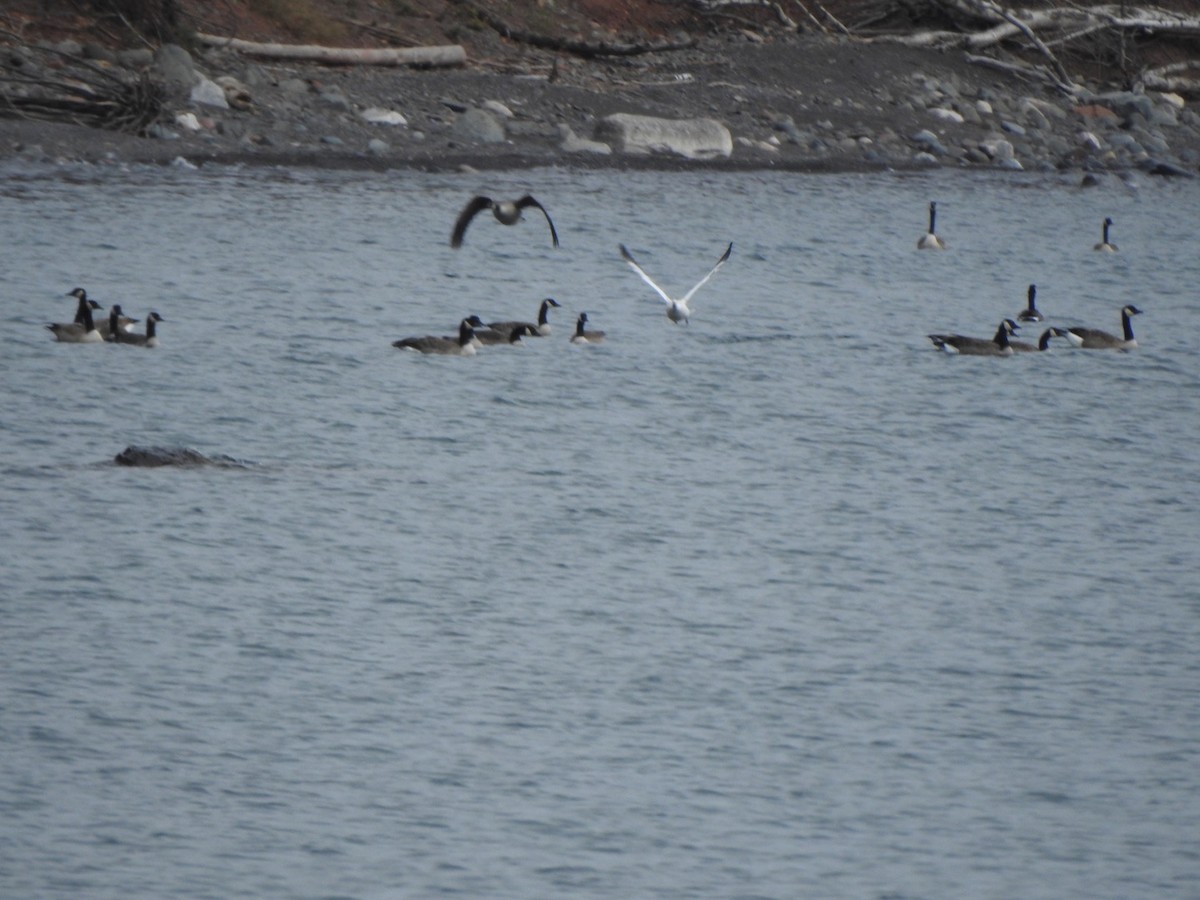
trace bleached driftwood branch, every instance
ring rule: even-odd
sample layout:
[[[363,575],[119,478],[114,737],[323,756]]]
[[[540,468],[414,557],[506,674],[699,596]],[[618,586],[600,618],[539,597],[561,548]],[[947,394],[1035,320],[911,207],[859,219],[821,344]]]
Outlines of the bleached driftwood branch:
[[[198,33],[194,36],[198,42],[211,46],[224,47],[260,57],[335,64],[430,67],[449,67],[463,65],[467,59],[465,49],[460,45],[453,45],[401,48],[342,48],[313,45],[293,45],[273,43],[261,43],[226,37]]]

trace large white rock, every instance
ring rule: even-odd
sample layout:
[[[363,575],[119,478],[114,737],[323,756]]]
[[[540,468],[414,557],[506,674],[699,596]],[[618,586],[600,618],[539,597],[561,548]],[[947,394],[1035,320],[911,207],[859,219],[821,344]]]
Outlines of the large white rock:
[[[189,99],[195,104],[221,109],[230,109],[224,89],[211,80],[201,74],[198,81],[191,89]]]
[[[645,155],[656,153],[674,153],[690,159],[702,159],[731,156],[733,146],[732,136],[726,125],[709,118],[673,119],[619,113],[607,116],[598,121],[594,130],[593,139],[609,144],[618,153]]]

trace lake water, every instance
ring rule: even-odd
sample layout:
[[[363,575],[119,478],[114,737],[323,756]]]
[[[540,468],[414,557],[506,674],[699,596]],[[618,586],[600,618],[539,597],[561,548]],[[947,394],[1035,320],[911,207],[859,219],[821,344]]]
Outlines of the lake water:
[[[1200,422],[1199,183],[1145,179],[1083,191],[1074,176],[720,174],[541,171],[472,175],[248,170],[4,168],[0,191],[7,340],[0,356],[0,568],[0,896],[16,898],[927,898],[1200,897]],[[1121,305],[1138,305],[1136,352],[1051,351],[1005,359],[946,357],[928,343],[931,330],[987,336],[1022,307],[1031,281],[1050,324],[1118,329]],[[460,317],[532,318],[542,297],[557,297],[552,336],[466,358],[424,357],[390,347],[402,335],[453,332]],[[56,344],[41,325],[71,319],[73,286],[139,317],[161,312],[160,349]],[[454,215],[474,192],[512,198],[529,189],[550,209],[563,244],[557,252],[537,211],[514,229],[480,217],[457,252],[447,246]],[[616,252],[622,241],[664,286],[685,291],[732,241],[732,259],[694,298],[692,324],[679,327]],[[248,461],[247,468],[125,469],[110,462],[128,444],[187,446]],[[931,199],[950,252],[917,253]],[[578,311],[609,336],[602,347],[567,343]],[[1119,254],[1092,253],[1108,215]]]

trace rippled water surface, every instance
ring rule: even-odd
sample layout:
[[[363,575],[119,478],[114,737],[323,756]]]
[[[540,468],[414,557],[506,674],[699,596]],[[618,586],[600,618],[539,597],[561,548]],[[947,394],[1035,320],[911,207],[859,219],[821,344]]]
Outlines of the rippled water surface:
[[[0,896],[19,898],[770,897],[1192,898],[1200,894],[1200,664],[1200,466],[1198,185],[1155,180],[1084,190],[1056,177],[824,176],[541,171],[492,175],[359,174],[281,171],[5,169],[0,186],[1,287],[9,335],[0,358],[0,568]],[[1138,304],[1134,353],[1047,352],[999,360],[939,355],[924,337],[931,330],[986,335],[1021,308],[1032,281],[1051,324],[1119,329],[1118,308]],[[460,317],[531,318],[543,296],[557,297],[553,335],[466,359],[420,357],[389,346],[401,335],[452,332]],[[55,344],[41,325],[71,318],[75,285],[140,317],[162,313],[160,349]],[[555,218],[561,250],[535,215],[514,229],[478,219],[458,252],[446,240],[457,209],[476,191],[514,197],[531,188]],[[624,241],[663,285],[685,291],[733,240],[732,259],[695,297],[692,324],[678,327],[615,250]],[[187,446],[248,461],[247,468],[125,469],[110,462],[128,444]],[[917,253],[928,200],[937,200],[948,253]],[[604,346],[574,347],[566,339],[580,310],[609,335]],[[1107,214],[1119,254],[1092,253]]]

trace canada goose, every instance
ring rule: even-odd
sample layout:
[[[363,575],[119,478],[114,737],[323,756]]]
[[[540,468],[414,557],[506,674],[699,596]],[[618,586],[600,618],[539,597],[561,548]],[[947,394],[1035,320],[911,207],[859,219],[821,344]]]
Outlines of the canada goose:
[[[1009,343],[1009,336],[1019,329],[1012,319],[1005,319],[1000,324],[994,337],[990,340],[953,334],[929,334],[929,338],[937,349],[954,354],[996,356],[1009,356],[1013,354],[1013,350]]]
[[[546,298],[541,303],[538,314],[536,324],[522,321],[501,321],[488,323],[487,327],[501,335],[501,341],[506,340],[513,329],[519,326],[527,326],[529,330],[529,336],[548,336],[552,330],[548,322],[548,308],[553,307],[557,308],[561,306],[554,298]]]
[[[1044,317],[1042,313],[1036,308],[1036,285],[1030,284],[1028,288],[1027,301],[1027,307],[1018,314],[1017,319],[1023,322],[1038,322],[1043,321]]]
[[[917,243],[918,249],[947,249],[948,245],[936,232],[936,202],[931,201],[929,204],[929,225],[928,232],[921,237]]]
[[[76,297],[78,301],[75,321],[68,323],[52,323],[45,326],[54,334],[56,341],[72,343],[91,343],[102,342],[103,338],[96,327],[92,313],[93,307],[99,308],[98,304],[88,300],[85,289],[77,288],[66,295]]]
[[[461,321],[457,338],[435,336],[409,337],[393,342],[393,347],[412,350],[427,354],[471,356],[476,354],[476,348],[473,342],[474,327],[471,319],[482,324],[476,315]]]
[[[1065,329],[1051,327],[1044,331],[1036,345],[1027,342],[1009,341],[1008,345],[1015,352],[1035,352],[1048,350],[1050,341],[1053,337],[1057,336],[1062,337],[1066,335]]]
[[[496,220],[505,225],[513,225],[521,220],[523,210],[529,207],[535,207],[543,213],[549,225],[554,248],[558,247],[559,243],[554,225],[547,211],[532,195],[527,194],[515,201],[497,201],[485,196],[476,196],[469,201],[459,215],[455,223],[451,239],[451,247],[457,248],[461,247],[467,228],[476,214],[486,209],[491,209]]]
[[[575,332],[570,339],[570,342],[576,344],[597,344],[601,342],[605,339],[605,332],[591,330],[585,332],[585,327],[588,320],[588,316],[586,312],[581,312],[578,317]]]
[[[1066,329],[1065,336],[1073,346],[1085,349],[1130,349],[1137,346],[1131,323],[1131,317],[1142,312],[1133,305],[1125,305],[1121,311],[1123,339],[1102,330],[1077,327]]]
[[[619,243],[621,255],[634,271],[651,287],[656,291],[667,304],[667,316],[671,321],[676,323],[689,321],[691,312],[688,306],[688,302],[698,289],[708,281],[730,257],[732,249],[732,242],[711,270],[680,299],[673,299],[658,285],[651,278],[636,261],[624,245]]]
[[[146,321],[146,334],[141,334],[117,329],[113,331],[114,341],[118,343],[153,348],[160,346],[156,331],[156,324],[166,320],[154,311],[150,311]],[[114,305],[110,314],[110,321],[115,324],[121,314],[121,309],[119,305]]]
[[[111,328],[111,315],[106,315],[98,317],[94,314],[102,308],[99,303],[89,298],[84,288],[76,288],[67,296],[75,296],[80,302],[80,306],[77,310],[75,317],[75,324],[83,324],[82,304],[86,302],[92,310],[95,327],[105,341],[111,340],[110,334]],[[119,323],[122,330],[129,330],[139,319],[119,315]]]
[[[1109,240],[1109,232],[1110,228],[1114,223],[1110,217],[1106,217],[1103,223],[1102,236],[1102,241],[1094,245],[1093,249],[1096,251],[1107,252],[1116,252],[1119,248]]]
[[[518,323],[501,331],[494,328],[478,329],[474,330],[474,340],[478,342],[480,346],[503,345],[514,345],[520,343],[523,336],[538,336],[535,327],[527,323]]]

